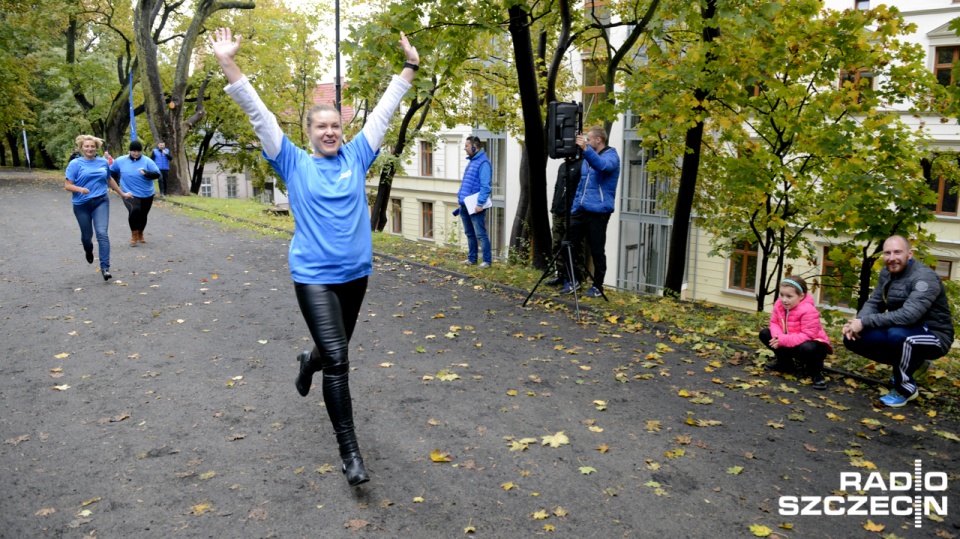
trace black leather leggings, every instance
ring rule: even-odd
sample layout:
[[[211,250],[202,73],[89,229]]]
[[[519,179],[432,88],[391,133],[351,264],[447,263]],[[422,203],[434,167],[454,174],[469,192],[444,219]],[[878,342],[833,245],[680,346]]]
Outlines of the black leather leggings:
[[[315,372],[322,370],[322,393],[326,408],[335,432],[342,457],[358,451],[358,444],[355,436],[349,382],[348,344],[353,332],[367,286],[367,276],[347,283],[328,285],[295,283],[296,295],[303,315],[315,344],[311,354],[310,365]]]

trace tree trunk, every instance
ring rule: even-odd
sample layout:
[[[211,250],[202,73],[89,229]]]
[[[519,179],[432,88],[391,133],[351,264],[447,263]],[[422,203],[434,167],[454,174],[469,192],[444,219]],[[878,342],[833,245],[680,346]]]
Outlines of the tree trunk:
[[[872,291],[871,283],[871,279],[873,272],[873,266],[877,259],[876,255],[868,255],[869,248],[869,244],[862,249],[862,263],[859,278],[859,289],[857,301],[857,311],[859,312],[868,299]]]
[[[684,154],[671,230],[667,269],[665,277],[664,290],[665,295],[680,296],[685,271],[687,242],[700,160],[700,152],[704,128],[704,123],[702,119],[687,131],[685,139],[686,152]],[[697,91],[697,100],[706,92]]]
[[[3,143],[1,139],[0,142],[0,167],[7,167],[6,150],[5,146]]]
[[[371,231],[383,231],[387,221],[387,212],[393,180],[396,170],[393,164],[382,168],[376,198],[371,213]],[[391,153],[395,157],[400,158],[406,146],[409,125],[418,111],[430,101],[419,101],[414,97],[402,120],[398,130],[398,138]],[[418,127],[422,126],[428,109],[424,109]],[[436,80],[431,95],[437,89]]]
[[[551,241],[547,203],[546,174],[546,135],[541,111],[537,81],[537,71],[529,29],[529,14],[519,5],[513,5],[508,10],[510,18],[509,27],[513,45],[524,124],[524,149],[527,155],[529,182],[529,198],[531,219],[528,223],[531,233],[530,245],[533,256],[533,267],[544,271],[550,261]],[[517,214],[524,212],[525,206],[518,204]],[[514,231],[518,227],[515,222]]]
[[[11,151],[12,163],[13,167],[20,167],[21,165],[20,157],[18,151],[18,133],[15,131],[11,131],[6,133],[6,137],[7,143]]]
[[[686,261],[687,242],[699,168],[701,147],[705,122],[702,117],[693,128],[688,129],[685,139],[686,150],[683,159],[671,232],[667,271],[665,277],[664,294],[680,297]],[[702,16],[704,21],[703,42],[710,43],[719,35],[719,29],[709,27],[708,22],[715,16],[717,0],[707,0]],[[706,90],[697,88],[694,93],[696,100],[701,103],[710,96]],[[701,105],[694,110],[703,116],[706,112]],[[713,54],[708,51],[706,65],[710,66]],[[709,66],[703,75],[708,75]]]
[[[524,143],[522,147],[519,175],[520,192],[518,197],[516,214],[511,231],[510,247],[515,256],[525,261],[529,259],[529,231],[527,225],[527,211],[529,204],[529,177],[530,179],[528,152]]]
[[[184,138],[188,129],[183,121],[185,104],[194,47],[209,16],[219,10],[254,9],[256,3],[238,0],[228,1],[200,0],[195,4],[193,17],[188,27],[182,31],[181,41],[168,100],[164,91],[157,61],[157,46],[154,40],[154,22],[161,10],[168,8],[158,0],[137,0],[134,17],[134,32],[138,50],[138,57],[145,108],[155,140],[163,140],[170,151],[170,167],[168,175],[168,193],[182,195],[189,194],[191,177],[184,145]]]

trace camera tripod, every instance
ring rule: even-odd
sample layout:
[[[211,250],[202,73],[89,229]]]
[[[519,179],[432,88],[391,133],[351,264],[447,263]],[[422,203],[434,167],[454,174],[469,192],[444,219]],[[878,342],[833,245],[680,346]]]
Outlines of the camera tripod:
[[[555,267],[558,259],[562,254],[566,254],[565,272],[566,276],[574,284],[573,291],[578,322],[582,320],[579,299],[579,283],[577,282],[571,241],[569,237],[570,210],[572,193],[565,187],[565,203],[566,211],[564,217],[566,225],[566,233],[560,248],[554,254],[547,267],[522,304],[525,307],[539,286]],[[567,167],[579,159],[579,155],[567,157],[563,166]],[[593,281],[595,277],[583,266],[581,274]],[[607,302],[609,300],[600,288],[601,295]]]

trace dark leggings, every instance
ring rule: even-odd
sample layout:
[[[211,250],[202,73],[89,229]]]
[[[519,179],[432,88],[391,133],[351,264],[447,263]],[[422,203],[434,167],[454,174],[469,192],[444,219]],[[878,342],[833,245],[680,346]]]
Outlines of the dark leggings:
[[[812,376],[821,372],[824,365],[824,360],[828,352],[827,344],[813,340],[808,340],[795,347],[788,348],[781,346],[773,350],[778,362],[787,366],[792,366],[796,361],[796,365],[802,368],[806,368],[808,373]],[[772,334],[768,327],[760,331],[759,337],[762,343],[770,349],[769,343],[772,339]]]
[[[353,332],[366,289],[368,277],[364,277],[346,283],[331,285],[294,283],[299,305],[315,344],[311,354],[310,366],[314,372],[322,370],[322,393],[326,408],[335,432],[342,457],[358,451],[358,444],[355,436],[349,382],[348,344]]]
[[[123,202],[129,213],[128,221],[131,231],[138,231],[142,232],[146,227],[148,214],[152,206],[153,196],[145,198],[134,197],[130,198],[123,198]]]

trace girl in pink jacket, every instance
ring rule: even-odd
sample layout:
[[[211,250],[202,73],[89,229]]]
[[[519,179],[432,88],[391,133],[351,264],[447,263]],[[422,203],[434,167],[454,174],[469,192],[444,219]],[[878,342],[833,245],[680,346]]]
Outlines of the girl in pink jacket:
[[[776,359],[765,365],[764,369],[788,373],[794,372],[796,367],[806,371],[812,379],[814,389],[826,389],[826,383],[822,372],[825,357],[833,351],[827,335],[822,326],[819,313],[811,297],[807,292],[807,285],[802,278],[795,276],[788,276],[780,283],[779,296],[774,305],[770,320],[769,328],[761,330],[759,337],[763,344],[774,351]]]

